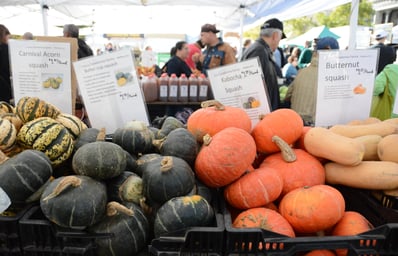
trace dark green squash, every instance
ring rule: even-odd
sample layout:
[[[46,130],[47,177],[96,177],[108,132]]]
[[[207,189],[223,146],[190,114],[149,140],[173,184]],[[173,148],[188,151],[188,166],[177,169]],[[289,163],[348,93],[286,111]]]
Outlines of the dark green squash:
[[[137,168],[136,166],[135,173],[137,173],[141,178],[143,174],[143,172],[147,169],[147,165],[151,162],[161,158],[163,156],[157,153],[150,153],[148,154],[144,154],[139,157],[136,161]]]
[[[72,167],[75,173],[79,175],[84,175],[89,176],[93,178],[102,180],[112,178],[117,176],[121,174],[125,171],[127,163],[125,151],[118,145],[111,142],[101,141],[94,142],[88,143],[82,146],[77,150],[73,156],[72,163]]]
[[[179,128],[184,128],[185,126],[181,121],[176,118],[172,116],[168,116],[164,121],[159,131],[157,132],[159,133],[154,136],[157,138],[163,138],[167,136],[172,130]]]
[[[154,223],[154,233],[155,237],[159,237],[163,235],[171,234],[177,232],[184,232],[187,228],[191,227],[210,226],[214,220],[214,211],[211,205],[202,196],[196,195],[188,196],[174,197],[162,205],[157,211]]]
[[[99,129],[89,127],[91,128],[84,129],[79,135],[76,139],[74,143],[75,145],[75,151],[81,147],[82,146],[88,143],[97,141],[97,136],[99,135],[100,131]]]
[[[50,159],[53,165],[57,165],[61,164],[65,161],[72,155],[74,147],[73,138],[67,129],[61,124],[55,120],[49,117],[40,117],[24,124],[18,133],[17,138],[18,143],[25,147],[35,149],[44,152]]]
[[[3,156],[5,162],[0,164],[0,186],[9,196],[12,202],[19,202],[24,201],[32,195],[44,185],[52,175],[52,166],[50,160],[43,152],[35,150],[25,150],[9,159]]]
[[[142,179],[136,174],[132,172],[125,171],[120,175],[111,179],[107,180],[107,189],[109,201],[126,202],[132,202],[140,205],[140,200],[143,196],[142,189]]]
[[[75,175],[60,177],[52,181],[45,189],[40,200],[40,206],[45,216],[54,223],[62,227],[66,227],[76,229],[82,229],[93,225],[101,220],[105,216],[107,200],[106,187],[104,183],[96,180],[87,176]]]
[[[194,188],[195,182],[194,174],[191,168],[187,163],[187,162],[180,158],[172,156],[165,156],[149,163],[143,173],[142,179],[143,187],[143,193],[147,203],[151,205],[155,202],[161,204],[176,196],[182,196],[186,195]]]
[[[153,151],[153,147],[152,143],[154,136],[152,132],[148,129],[135,129],[131,127],[123,127],[115,130],[112,140],[114,143],[120,145],[124,149],[131,154],[135,155],[149,153]]]
[[[107,216],[97,224],[89,228],[89,231],[95,233],[111,233],[114,235],[109,238],[100,238],[95,240],[97,246],[96,251],[96,256],[126,256],[135,255],[145,247],[149,240],[149,225],[147,219],[139,206],[133,203],[126,203],[122,205],[116,202],[109,202],[107,208]]]
[[[199,150],[199,146],[197,141],[195,137],[187,129],[183,128],[176,128],[169,133],[164,139],[154,141],[154,145],[159,149],[160,154],[167,156],[175,156],[183,159],[192,167],[194,166],[195,160]]]

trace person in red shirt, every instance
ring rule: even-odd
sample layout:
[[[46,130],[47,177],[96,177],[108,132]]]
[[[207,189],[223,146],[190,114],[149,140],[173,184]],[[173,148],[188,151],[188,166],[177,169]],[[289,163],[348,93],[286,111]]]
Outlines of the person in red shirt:
[[[189,53],[189,54],[186,60],[185,60],[187,64],[191,69],[192,70],[198,69],[199,70],[201,69],[199,65],[198,66],[199,58],[202,53],[201,51],[204,46],[200,40],[197,41],[193,43],[189,44],[188,43]]]

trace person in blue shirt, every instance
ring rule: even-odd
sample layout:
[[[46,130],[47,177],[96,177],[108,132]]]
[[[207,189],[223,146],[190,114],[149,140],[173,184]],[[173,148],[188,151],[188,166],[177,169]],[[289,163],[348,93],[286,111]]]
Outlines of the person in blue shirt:
[[[189,50],[188,43],[184,41],[180,41],[172,48],[170,53],[171,57],[164,66],[163,65],[162,71],[170,76],[175,73],[177,77],[179,77],[184,73],[188,78],[192,73],[192,71],[188,65],[185,60],[186,60],[189,55]]]

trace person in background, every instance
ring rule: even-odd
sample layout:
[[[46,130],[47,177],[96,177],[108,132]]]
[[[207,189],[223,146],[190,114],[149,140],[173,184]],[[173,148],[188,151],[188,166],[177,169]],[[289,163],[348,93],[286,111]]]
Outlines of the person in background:
[[[22,37],[23,40],[33,40],[34,38],[32,33],[30,32],[25,32]]]
[[[276,69],[276,65],[274,60],[273,53],[278,46],[281,39],[285,37],[283,30],[283,23],[279,20],[274,18],[269,20],[268,20],[261,26],[259,38],[249,46],[249,47],[242,56],[242,60],[258,57],[261,64],[262,70],[264,76],[266,87],[265,89],[268,95],[269,99],[270,107],[271,111],[275,110],[280,106],[279,88]]]
[[[313,53],[313,52],[311,49],[311,41],[305,41],[304,49],[301,52],[298,58],[298,68],[300,69],[306,67],[310,62],[311,64],[311,60]]]
[[[201,56],[202,52],[201,52],[204,47],[204,46],[200,40],[197,40],[196,42],[189,44],[188,45],[189,50],[189,54],[186,60],[187,65],[193,70],[198,69],[196,70],[201,70],[201,66],[199,61]]]
[[[228,43],[224,42],[221,37],[217,37],[217,33],[220,32],[215,25],[210,24],[206,24],[201,27],[201,40],[202,44],[206,46],[202,56],[201,55],[200,61],[202,64],[202,73],[207,74],[207,70],[213,68],[229,64],[236,63],[235,51]]]
[[[398,84],[398,65],[396,64],[389,64],[384,67],[384,68],[376,77],[374,86],[373,95],[374,97],[383,94],[385,87],[388,82],[389,93],[392,97],[392,103],[393,103],[388,110],[391,114],[391,118],[395,118],[398,117],[398,114],[395,114],[392,112],[396,96]],[[372,101],[371,110],[371,116],[374,117],[381,119],[383,118],[381,118],[372,113],[375,106],[375,101]]]
[[[376,33],[375,38],[376,39],[378,43],[375,45],[371,47],[374,48],[378,48],[379,50],[379,56],[378,61],[377,74],[379,74],[383,69],[386,65],[394,63],[396,59],[396,52],[393,47],[386,45],[385,44],[388,34],[386,31],[382,30]]]
[[[283,66],[285,66],[287,62],[286,58],[285,57],[283,49],[281,47],[277,47],[273,53],[274,55],[276,67],[277,74],[279,78],[281,78],[283,77],[282,70]]]
[[[7,27],[2,24],[0,24],[0,101],[4,101],[8,103],[11,103],[12,99],[12,91],[10,74],[10,70],[9,49],[8,42],[10,37],[10,33]]]
[[[171,53],[170,51],[172,57],[168,60],[162,69],[162,71],[167,73],[170,77],[171,75],[172,74],[176,74],[178,78],[179,77],[183,74],[184,74],[188,77],[192,74],[192,70],[189,67],[186,62],[186,60],[189,55],[189,50],[187,42],[183,41],[180,41],[176,43],[176,45],[171,49]]]
[[[76,25],[72,24],[66,24],[65,26],[64,24],[63,33],[64,37],[67,37],[76,38],[78,42],[78,59],[85,57],[92,56],[93,56],[93,52],[92,50],[86,43],[83,39],[79,38],[79,29]]]
[[[296,76],[298,72],[297,67],[298,62],[298,58],[295,56],[289,56],[288,61],[289,62],[285,64],[282,69],[282,74],[283,76],[286,80],[286,84],[288,85],[293,81]]]
[[[244,53],[247,48],[252,44],[252,40],[250,39],[246,39],[243,44],[243,46],[241,55],[242,57]]]
[[[311,59],[311,63],[305,68],[299,70],[297,76],[289,86],[289,88],[286,94],[285,101],[290,101],[291,105],[291,109],[295,111],[303,118],[304,124],[309,126],[314,125],[315,120],[316,106],[317,95],[318,79],[318,50],[322,50],[339,49],[339,45],[337,40],[332,37],[324,37],[317,40],[316,48]]]

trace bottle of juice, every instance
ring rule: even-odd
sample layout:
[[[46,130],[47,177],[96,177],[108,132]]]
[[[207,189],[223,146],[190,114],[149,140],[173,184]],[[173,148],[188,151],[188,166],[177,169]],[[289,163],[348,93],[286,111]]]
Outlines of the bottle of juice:
[[[174,73],[170,75],[168,86],[168,101],[171,102],[177,102],[178,96],[179,79]]]
[[[208,94],[209,96],[210,83],[209,79],[203,74],[202,73],[199,77],[199,91],[198,98],[199,102],[208,100],[209,99]]]
[[[196,76],[197,75],[191,74],[191,76],[189,78],[189,101],[192,102],[198,102],[198,80]]]
[[[157,78],[154,74],[150,74],[147,79],[142,82],[142,89],[144,97],[146,102],[153,102],[158,100],[158,94],[159,96],[158,89],[158,84]]]
[[[188,92],[189,87],[189,83],[188,79],[184,73],[179,77],[178,98],[178,101],[181,102],[188,102],[188,96],[189,90]]]
[[[167,73],[163,73],[159,79],[158,81],[159,87],[159,101],[163,102],[167,102],[168,99],[169,77]]]

